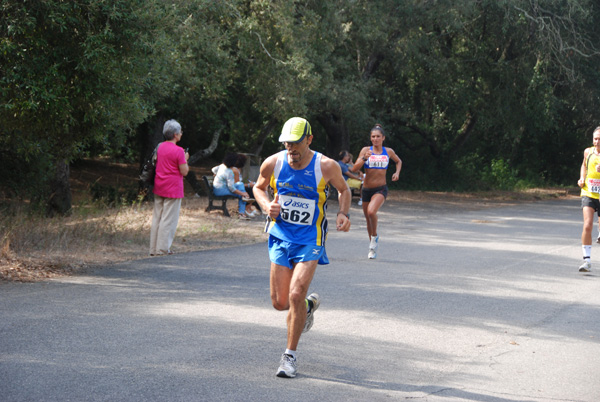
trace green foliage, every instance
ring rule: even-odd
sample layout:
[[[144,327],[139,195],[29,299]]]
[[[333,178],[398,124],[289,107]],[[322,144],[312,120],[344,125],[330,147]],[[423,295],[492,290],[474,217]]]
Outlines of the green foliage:
[[[49,154],[41,153],[35,158],[26,158],[21,154],[8,150],[2,150],[0,153],[0,169],[3,173],[0,177],[0,198],[4,197],[24,201],[29,201],[34,208],[40,208],[39,203],[43,202],[48,194],[45,191],[52,176],[54,169],[53,162]]]
[[[105,154],[135,161],[161,136],[157,129],[168,117],[181,121],[185,133],[181,145],[194,152],[210,145],[214,131],[223,130],[215,157],[229,151],[272,153],[281,147],[276,138],[283,122],[295,114],[309,118],[315,132],[314,149],[333,155],[343,147],[355,154],[368,143],[368,130],[378,121],[387,131],[386,141],[405,162],[398,187],[421,189],[475,189],[570,183],[579,165],[583,148],[589,146],[600,108],[600,75],[598,71],[600,32],[594,23],[600,18],[600,6],[592,0],[541,2],[535,0],[379,1],[207,0],[79,0],[4,0],[0,12],[0,149],[11,149],[9,161],[29,164],[32,171],[49,171],[53,161]],[[34,179],[20,176],[2,180],[3,187],[27,196],[22,181]],[[41,198],[48,196],[47,179],[42,180],[29,188]]]
[[[13,143],[12,139],[18,135],[18,149],[28,155],[38,153],[40,133],[45,133],[47,151],[68,159],[77,154],[80,144],[100,140],[110,132],[118,133],[119,129],[137,124],[147,116],[151,106],[142,102],[140,95],[146,69],[144,35],[145,25],[154,21],[144,10],[143,1],[121,1],[101,2],[91,1],[68,2],[56,0],[52,1],[3,1],[1,62],[2,70],[2,84],[0,117],[6,122],[2,130],[4,142]]]
[[[0,17],[0,119],[4,122],[0,134],[0,147],[10,149],[28,162],[42,159],[51,161],[70,160],[83,155],[88,147],[102,143],[101,149],[119,148],[127,136],[127,128],[135,127],[152,113],[152,104],[142,98],[149,66],[149,44],[154,34],[149,28],[160,22],[155,6],[141,0],[117,0],[102,2],[87,0],[74,2],[57,0],[41,1],[22,1],[8,0],[3,2]],[[38,187],[37,197],[42,199],[52,191],[46,185]]]
[[[443,169],[458,168],[460,174],[470,170],[464,164],[471,155],[482,155],[504,161],[507,171],[515,171],[528,178],[545,177],[543,183],[562,183],[568,178],[567,171],[576,171],[579,157],[573,158],[573,151],[582,137],[590,134],[595,124],[591,107],[598,106],[598,79],[583,84],[569,79],[573,73],[582,74],[592,60],[597,59],[599,53],[592,51],[588,57],[582,57],[566,71],[564,61],[548,56],[547,50],[561,35],[552,37],[544,34],[552,22],[547,17],[562,23],[580,14],[562,12],[559,6],[544,16],[533,2],[506,1],[502,2],[484,1],[475,3],[459,2],[413,3],[411,22],[402,25],[404,30],[382,64],[381,71],[386,86],[382,87],[387,113],[382,117],[389,127],[402,132],[400,155],[427,149],[430,156],[408,161],[421,165],[434,164]],[[590,47],[595,30],[582,29],[590,21],[581,19],[577,39],[566,31],[564,37],[575,39],[570,44],[580,49]],[[499,165],[490,171],[493,185],[511,186],[510,180],[497,177]],[[585,1],[588,11],[598,14],[598,8]],[[563,156],[560,163],[554,163],[558,155]]]
[[[517,182],[517,178],[518,172],[510,168],[508,161],[504,161],[503,159],[492,159],[490,165],[485,167],[482,173],[482,179],[492,188],[503,190],[510,190],[514,189]]]

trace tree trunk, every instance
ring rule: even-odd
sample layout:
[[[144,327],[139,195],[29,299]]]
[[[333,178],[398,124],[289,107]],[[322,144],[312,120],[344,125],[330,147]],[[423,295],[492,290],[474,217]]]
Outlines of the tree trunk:
[[[162,113],[158,113],[152,120],[142,123],[137,129],[137,133],[140,146],[141,144],[140,152],[139,167],[138,172],[141,172],[143,166],[150,158],[157,145],[164,140],[163,134],[162,132],[165,121],[166,121]],[[152,186],[139,180],[139,193],[147,196],[150,200],[153,199],[153,195],[151,191]]]
[[[185,177],[187,181],[191,186],[195,193],[195,194],[202,195],[207,195],[202,193],[204,193],[204,191],[200,183],[198,180],[195,173],[194,173],[191,169]]]
[[[269,137],[271,133],[277,125],[277,121],[272,117],[263,127],[259,135],[254,144],[253,151],[254,155],[260,156],[265,140]]]
[[[219,138],[224,126],[215,131],[212,139],[211,143],[208,148],[202,150],[195,153],[189,158],[188,163],[190,166],[207,157],[211,155],[216,150],[218,143]],[[194,172],[190,170],[185,178],[192,187],[196,194],[203,194],[203,191],[201,183],[198,180]]]
[[[459,132],[459,134],[454,140],[450,148],[449,153],[452,154],[459,152],[467,141],[473,132],[477,121],[477,115],[469,111],[466,115],[465,120]]]
[[[217,130],[213,133],[213,137],[210,146],[205,149],[199,151],[190,156],[187,164],[192,165],[201,160],[213,154],[216,149],[218,145],[218,141],[221,133],[225,126],[222,126]]]
[[[336,160],[340,151],[345,150],[349,150],[349,133],[344,123],[342,118],[332,113],[325,114],[322,114],[316,118],[325,130],[327,136],[326,151],[326,155]]]
[[[164,124],[166,120],[160,112],[154,118],[139,125],[136,130],[137,132],[138,142],[140,145],[139,152],[139,165],[140,171],[147,160],[151,157],[152,153],[158,144],[164,140],[162,132]]]
[[[71,212],[72,206],[72,198],[69,180],[70,172],[69,166],[66,160],[61,159],[56,162],[55,168],[56,167],[54,176],[50,183],[50,189],[51,193],[47,203],[46,214],[51,217],[57,214],[62,215],[67,215]]]

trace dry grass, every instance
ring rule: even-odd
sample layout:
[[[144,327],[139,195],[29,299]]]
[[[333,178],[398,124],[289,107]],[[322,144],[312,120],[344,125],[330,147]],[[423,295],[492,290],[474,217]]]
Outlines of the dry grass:
[[[152,203],[115,208],[99,208],[91,204],[76,208],[70,217],[46,219],[30,216],[24,212],[16,211],[0,217],[0,279],[7,281],[32,281],[80,272],[87,266],[120,262],[148,257],[149,237],[152,215]],[[219,212],[204,213],[207,202],[205,197],[192,197],[184,198],[173,250],[178,253],[260,242],[267,239],[262,231],[263,222],[259,217],[248,222],[222,216]]]
[[[151,202],[110,208],[91,200],[90,189],[93,183],[120,189],[137,185],[137,167],[120,163],[114,163],[104,159],[95,159],[78,163],[71,171],[71,184],[73,196],[73,213],[69,217],[45,218],[30,215],[23,204],[6,200],[7,209],[0,216],[0,281],[16,281],[27,282],[80,273],[88,266],[103,265],[129,260],[148,258],[149,240],[153,206]],[[206,197],[197,197],[185,181],[185,192],[177,231],[173,247],[173,252],[180,253],[266,241],[262,219],[256,218],[250,221],[240,221],[234,218],[227,218],[217,211],[209,213],[204,212],[208,202]],[[205,166],[192,168],[197,175],[206,174],[216,162],[207,160]],[[233,213],[237,208],[237,204],[231,201],[227,204]]]

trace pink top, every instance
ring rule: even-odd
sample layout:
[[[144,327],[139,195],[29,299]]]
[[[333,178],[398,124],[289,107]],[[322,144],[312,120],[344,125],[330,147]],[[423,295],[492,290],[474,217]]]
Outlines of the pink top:
[[[186,164],[185,153],[182,148],[171,142],[165,141],[160,144],[157,153],[156,173],[153,193],[162,197],[169,198],[184,198],[184,192],[183,177],[179,170],[179,165]]]

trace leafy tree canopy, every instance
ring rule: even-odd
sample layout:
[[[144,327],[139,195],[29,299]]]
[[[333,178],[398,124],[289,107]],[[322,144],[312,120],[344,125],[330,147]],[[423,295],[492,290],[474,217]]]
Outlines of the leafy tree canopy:
[[[0,133],[0,150],[4,161],[34,161],[41,172],[50,164],[67,163],[84,155],[108,154],[133,160],[142,158],[160,140],[162,123],[169,118],[178,118],[187,133],[182,143],[193,151],[208,147],[215,133],[221,133],[215,157],[229,150],[266,154],[278,150],[277,133],[284,121],[295,114],[309,118],[316,134],[314,146],[332,157],[343,148],[355,153],[368,142],[368,131],[376,122],[384,125],[387,143],[405,160],[400,186],[418,188],[462,189],[570,183],[598,120],[600,35],[595,23],[600,17],[600,6],[593,0],[564,0],[553,2],[534,0],[341,1],[243,0],[103,0],[3,0],[0,10],[0,117],[4,123]]]

